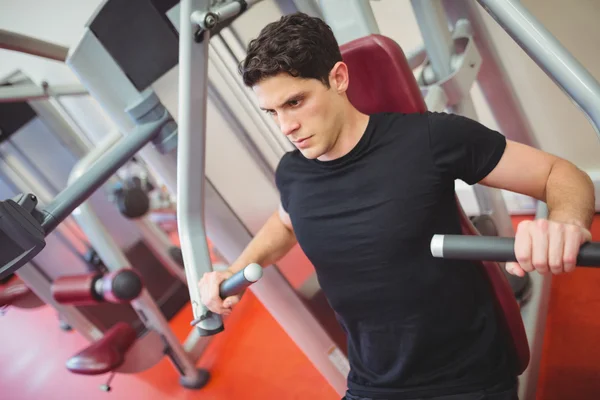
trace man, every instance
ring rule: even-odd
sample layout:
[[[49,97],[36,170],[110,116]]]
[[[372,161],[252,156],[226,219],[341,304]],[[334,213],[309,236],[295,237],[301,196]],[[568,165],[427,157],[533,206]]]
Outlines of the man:
[[[443,113],[365,115],[352,106],[346,94],[351,73],[343,61],[331,30],[322,20],[295,13],[265,27],[249,45],[247,57],[240,67],[245,84],[253,89],[263,110],[269,114],[297,149],[284,155],[277,169],[276,180],[282,203],[228,271],[206,273],[200,283],[202,300],[212,312],[228,315],[240,297],[218,298],[218,284],[253,261],[267,267],[282,258],[297,242],[316,268],[319,282],[347,335],[350,366],[346,399],[516,399],[516,377],[509,370],[506,352],[495,318],[490,292],[473,263],[433,258],[428,247],[433,234],[461,233],[453,189],[456,179],[522,193],[547,202],[550,212],[548,220],[521,223],[517,229],[515,249],[519,262],[505,265],[510,273],[521,276],[532,271],[557,274],[573,271],[580,244],[592,238],[588,230],[594,213],[594,191],[590,178],[568,161],[517,143],[467,118]]]

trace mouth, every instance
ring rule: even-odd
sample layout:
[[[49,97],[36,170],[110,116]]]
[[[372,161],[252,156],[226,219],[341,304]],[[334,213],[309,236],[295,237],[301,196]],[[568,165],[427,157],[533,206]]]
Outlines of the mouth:
[[[293,141],[295,144],[300,144],[311,138],[313,136],[310,136],[302,139],[300,139]]]

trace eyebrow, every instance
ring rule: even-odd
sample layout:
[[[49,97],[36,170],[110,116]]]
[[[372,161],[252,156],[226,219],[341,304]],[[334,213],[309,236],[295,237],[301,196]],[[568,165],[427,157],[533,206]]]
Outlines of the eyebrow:
[[[285,105],[292,101],[297,100],[305,96],[306,94],[305,90],[291,95],[283,102],[282,102],[280,106],[284,106]],[[265,108],[261,107],[259,108],[264,111],[268,111],[272,109],[270,109]]]

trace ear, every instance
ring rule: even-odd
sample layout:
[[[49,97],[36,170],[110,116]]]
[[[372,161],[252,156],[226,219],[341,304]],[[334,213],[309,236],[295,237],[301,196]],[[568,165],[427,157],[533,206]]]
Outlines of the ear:
[[[336,90],[339,94],[344,93],[347,91],[349,83],[349,74],[347,65],[343,62],[339,61],[341,62],[337,62],[331,70],[329,76],[330,85],[332,89]]]

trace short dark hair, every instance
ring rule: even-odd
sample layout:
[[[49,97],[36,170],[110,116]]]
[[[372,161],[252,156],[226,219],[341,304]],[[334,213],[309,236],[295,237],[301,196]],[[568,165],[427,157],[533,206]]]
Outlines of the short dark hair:
[[[332,30],[323,20],[300,12],[284,16],[278,21],[270,23],[262,29],[258,37],[249,43],[246,57],[239,66],[245,85],[251,87],[263,79],[284,72],[296,77],[317,79],[329,88],[329,74],[334,65],[342,59],[339,47]]]

